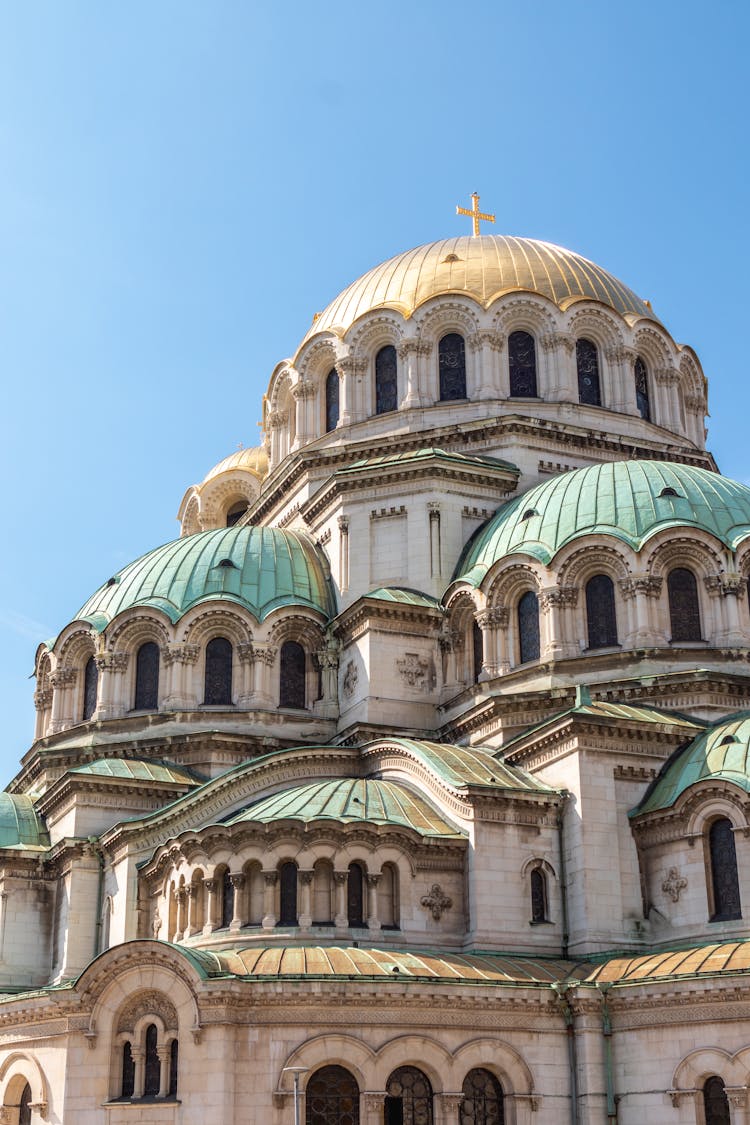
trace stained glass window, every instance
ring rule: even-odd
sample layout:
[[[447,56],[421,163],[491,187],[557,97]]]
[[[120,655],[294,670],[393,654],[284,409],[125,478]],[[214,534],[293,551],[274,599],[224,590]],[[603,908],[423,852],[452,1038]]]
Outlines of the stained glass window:
[[[576,353],[579,399],[582,404],[601,405],[599,365],[598,360],[598,352],[595,344],[588,339],[583,338],[576,340]]]
[[[376,408],[376,413],[379,414],[395,410],[397,406],[397,354],[394,345],[387,345],[378,351],[375,362]]]
[[[18,1121],[19,1125],[31,1125],[31,1113],[32,1093],[30,1085],[27,1082],[22,1091],[19,1106],[19,1112]]]
[[[290,861],[285,861],[279,869],[280,899],[279,925],[294,926],[298,925],[297,904],[297,865]]]
[[[326,432],[329,432],[336,428],[339,420],[339,377],[337,372],[334,367],[329,373],[326,379],[325,390]]]
[[[354,1077],[343,1066],[331,1065],[322,1068],[314,1073],[310,1078],[305,1089],[306,1125],[359,1125],[359,1087]]]
[[[741,910],[738,875],[734,834],[731,821],[725,817],[713,822],[709,830],[709,844],[713,902],[713,913],[710,921],[723,921],[741,918]]]
[[[305,685],[306,662],[304,648],[298,642],[292,641],[282,643],[280,655],[280,691],[279,706],[304,709],[306,700]]]
[[[156,1025],[151,1024],[146,1028],[145,1045],[145,1071],[144,1096],[158,1096],[160,1090],[161,1066],[157,1050],[158,1035]]]
[[[730,1114],[728,1100],[725,1089],[724,1083],[720,1077],[712,1076],[704,1083],[703,1094],[705,1125],[730,1125]]]
[[[85,666],[84,677],[83,711],[82,716],[84,721],[91,718],[96,708],[98,683],[98,670],[95,659],[92,655],[88,660]]]
[[[121,1096],[124,1098],[132,1098],[134,1094],[135,1072],[135,1065],[129,1040],[123,1046]]]
[[[651,421],[651,416],[648,377],[646,365],[643,359],[639,356],[635,359],[634,370],[634,376],[637,408],[640,415],[644,420]]]
[[[463,1098],[459,1110],[459,1125],[504,1125],[504,1097],[502,1087],[496,1078],[486,1069],[478,1068],[470,1071],[466,1076],[462,1085]]]
[[[365,924],[364,916],[363,871],[359,863],[351,863],[348,868],[347,893],[348,926],[360,928]]]
[[[168,1092],[170,1096],[176,1096],[178,1085],[178,1043],[177,1039],[173,1039],[170,1048],[169,1077],[169,1087]]]
[[[668,574],[667,585],[672,641],[701,641],[701,626],[697,584],[695,576],[688,568],[675,568]]]
[[[160,653],[158,645],[153,642],[147,642],[138,649],[136,660],[136,677],[134,706],[135,710],[144,710],[155,711],[158,706],[158,692]]]
[[[524,331],[515,331],[508,337],[509,370],[510,378],[510,397],[537,397],[537,376],[535,342],[533,336]]]
[[[387,1095],[385,1101],[385,1125],[432,1125],[433,1115],[432,1102],[433,1098],[431,1085],[426,1075],[416,1067],[404,1066],[393,1071],[388,1080],[386,1088]]]
[[[477,683],[483,668],[484,652],[484,642],[482,630],[476,621],[472,622],[472,660],[473,682]]]
[[[206,647],[205,672],[205,689],[204,702],[209,705],[232,705],[232,644],[225,638],[217,637],[209,641]]]
[[[231,882],[229,870],[225,870],[222,878],[221,891],[221,928],[229,928],[234,914],[234,889]]]
[[[466,393],[465,345],[463,337],[456,333],[449,333],[440,340],[438,348],[440,393],[440,401],[466,399]]]
[[[539,608],[537,595],[532,591],[526,591],[519,600],[517,613],[518,617],[519,651],[520,663],[537,660],[540,656]]]
[[[540,868],[535,868],[531,870],[530,879],[530,885],[532,914],[531,921],[534,923],[539,923],[547,920],[547,905],[546,882],[545,876],[543,872]]]
[[[618,645],[614,589],[614,584],[608,576],[601,574],[591,578],[586,585],[585,592],[588,635],[588,648],[594,649]]]

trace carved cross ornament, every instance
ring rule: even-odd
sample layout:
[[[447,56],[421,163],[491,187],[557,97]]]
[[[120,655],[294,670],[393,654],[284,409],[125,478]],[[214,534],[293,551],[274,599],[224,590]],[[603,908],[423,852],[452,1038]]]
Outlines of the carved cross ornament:
[[[662,889],[675,904],[679,901],[681,891],[687,888],[687,880],[679,875],[679,871],[677,867],[671,867],[668,871],[667,877],[662,884]]]
[[[421,898],[421,905],[427,909],[431,914],[434,920],[440,920],[442,913],[452,907],[452,899],[443,892],[439,884],[433,884],[429,893]]]

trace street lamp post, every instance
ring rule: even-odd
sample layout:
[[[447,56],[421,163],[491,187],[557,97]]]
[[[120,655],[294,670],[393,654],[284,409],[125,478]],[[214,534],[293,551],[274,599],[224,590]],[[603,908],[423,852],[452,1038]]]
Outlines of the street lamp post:
[[[294,1088],[294,1125],[300,1125],[299,1092],[299,1081],[301,1075],[308,1072],[309,1068],[302,1066],[291,1066],[282,1069],[282,1073],[289,1073],[293,1076]]]

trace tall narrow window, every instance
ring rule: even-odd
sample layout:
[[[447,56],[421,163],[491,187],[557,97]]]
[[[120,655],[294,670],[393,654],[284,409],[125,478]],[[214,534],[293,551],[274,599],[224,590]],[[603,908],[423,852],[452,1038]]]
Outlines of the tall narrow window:
[[[701,641],[701,626],[697,584],[695,576],[688,568],[675,568],[668,574],[667,585],[672,641]]]
[[[168,1092],[171,1097],[176,1097],[178,1086],[178,1043],[177,1039],[173,1039],[170,1046],[169,1075],[169,1083]]]
[[[84,684],[82,718],[85,721],[92,717],[96,709],[98,685],[98,670],[95,658],[92,656],[88,660],[85,666],[84,673]]]
[[[326,432],[330,432],[336,428],[339,420],[339,378],[338,373],[334,367],[329,373],[326,379],[325,386],[325,398]]]
[[[279,926],[294,926],[298,925],[297,902],[297,865],[289,860],[281,864],[279,871],[280,899]]]
[[[519,658],[521,664],[539,659],[540,653],[539,607],[537,595],[532,591],[526,591],[519,600],[517,614],[518,618]]]
[[[151,1024],[146,1028],[145,1045],[145,1067],[144,1096],[158,1096],[160,1091],[161,1067],[159,1056],[157,1050],[158,1034],[156,1025]]]
[[[306,1125],[359,1125],[359,1087],[353,1075],[346,1069],[338,1065],[329,1065],[318,1070],[310,1077],[305,1090]]]
[[[204,703],[210,705],[232,705],[232,664],[233,656],[231,643],[226,639],[221,637],[217,637],[209,641],[206,647],[205,668],[205,686]]]
[[[361,865],[357,862],[349,864],[347,882],[347,899],[348,925],[352,927],[361,928],[365,925],[364,912],[364,879]]]
[[[306,702],[305,684],[306,662],[304,648],[296,641],[286,641],[281,645],[280,660],[280,675],[279,706],[286,707],[304,709]]]
[[[135,1072],[135,1064],[132,1052],[131,1042],[127,1041],[123,1044],[122,1063],[122,1071],[121,1094],[122,1098],[132,1098],[134,1094]]]
[[[730,819],[722,818],[713,822],[709,830],[708,838],[710,858],[711,882],[713,912],[710,921],[722,921],[742,918],[736,853],[733,828]]]
[[[31,1125],[32,1116],[32,1093],[30,1085],[26,1083],[22,1092],[19,1104],[19,1108],[18,1125]]]
[[[531,912],[531,922],[535,924],[547,922],[547,890],[545,873],[537,866],[531,870],[530,877]]]
[[[598,353],[596,345],[588,339],[582,338],[576,341],[576,354],[579,398],[580,403],[599,406],[601,403]]]
[[[510,334],[508,341],[510,392],[510,397],[538,397],[535,342],[533,336],[524,331],[516,331]]]
[[[432,1125],[433,1115],[433,1099],[432,1088],[428,1078],[421,1070],[411,1066],[402,1066],[391,1073],[386,1086],[385,1113],[385,1125]]]
[[[634,371],[634,376],[637,411],[644,420],[651,421],[651,415],[648,374],[646,365],[643,359],[639,356],[635,358]]]
[[[466,394],[465,346],[463,337],[456,333],[449,333],[440,340],[438,348],[440,395],[441,401],[466,399]]]
[[[586,585],[585,592],[588,638],[588,648],[594,649],[614,646],[618,644],[614,589],[614,584],[608,576],[601,574],[591,578]]]
[[[472,621],[472,676],[474,684],[478,682],[482,671],[484,658],[484,640],[482,630],[477,621]]]
[[[234,914],[234,890],[231,880],[229,871],[225,870],[222,877],[221,892],[221,923],[220,928],[229,928]]]
[[[706,1080],[703,1089],[703,1097],[705,1125],[730,1125],[730,1114],[728,1100],[723,1080],[717,1076],[712,1076]]]
[[[462,1085],[463,1100],[459,1109],[459,1125],[504,1125],[505,1120],[504,1109],[504,1096],[502,1087],[496,1078],[487,1069],[475,1068],[468,1073]]]
[[[387,345],[379,350],[376,356],[375,365],[376,413],[379,414],[392,411],[397,408],[397,354],[394,345]]]
[[[158,708],[158,692],[160,653],[158,645],[153,642],[147,642],[138,649],[136,657],[136,668],[134,709],[154,711]]]

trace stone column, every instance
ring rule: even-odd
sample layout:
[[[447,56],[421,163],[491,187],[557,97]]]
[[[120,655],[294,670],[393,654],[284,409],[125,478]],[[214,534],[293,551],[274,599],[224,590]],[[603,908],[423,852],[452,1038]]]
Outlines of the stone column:
[[[504,383],[501,375],[501,364],[500,357],[505,345],[506,339],[505,334],[489,330],[481,330],[470,336],[467,342],[475,357],[475,393],[469,397],[484,400],[508,397],[507,379]]]
[[[662,581],[660,577],[647,574],[636,574],[619,582],[624,601],[631,604],[634,620],[624,642],[628,647],[652,647],[667,644],[667,638],[663,632],[659,631],[653,618],[653,607],[661,592]]]
[[[241,873],[230,873],[229,877],[231,885],[233,889],[233,916],[230,922],[230,932],[238,932],[245,921],[242,909],[242,892],[245,885],[245,875]]]
[[[187,914],[186,910],[187,900],[187,892],[185,887],[181,885],[175,892],[177,903],[176,932],[173,940],[176,942],[183,938],[187,925]]]
[[[156,1052],[160,1065],[160,1072],[159,1097],[166,1098],[169,1088],[170,1056],[170,1050],[169,1046],[163,1045],[159,1045]]]
[[[325,717],[336,718],[339,712],[338,703],[338,686],[339,644],[332,634],[328,632],[324,648],[317,650],[316,655],[321,671],[321,682],[322,698],[316,701],[314,707],[315,712]]]
[[[263,871],[264,887],[264,913],[261,924],[264,929],[272,929],[276,926],[277,919],[275,907],[275,890],[278,880],[278,871]]]
[[[286,411],[274,410],[267,412],[264,427],[270,434],[269,464],[271,468],[276,466],[285,453],[282,440],[284,427],[288,424],[288,416]]]
[[[706,636],[707,640],[711,641],[718,646],[735,647],[748,647],[747,637],[742,627],[739,599],[744,596],[747,589],[746,582],[740,574],[723,572],[716,575],[705,576],[704,583],[709,595],[718,606],[719,612],[716,616],[720,618],[721,624],[713,637]]]
[[[578,593],[577,588],[570,586],[555,586],[542,589],[540,601],[540,608],[546,619],[546,635],[544,643],[540,645],[542,658],[546,660],[557,660],[575,654],[576,649],[569,609],[576,606]]]
[[[442,1092],[435,1095],[436,1110],[435,1119],[435,1125],[455,1125],[459,1120],[459,1109],[465,1097],[462,1092]]]
[[[187,907],[187,926],[184,935],[187,938],[198,932],[200,928],[197,923],[195,915],[199,892],[199,884],[191,882],[186,888],[188,902]]]
[[[34,736],[35,740],[44,736],[47,732],[47,727],[49,723],[47,716],[53,700],[53,691],[52,686],[37,690],[34,694],[34,704],[36,712],[35,732]]]
[[[682,428],[679,416],[679,408],[677,400],[677,385],[679,381],[679,373],[673,366],[654,369],[654,381],[658,397],[657,410],[652,413],[652,418],[660,425],[675,432],[681,432]]]
[[[379,873],[368,873],[366,876],[367,894],[367,925],[370,930],[378,931],[382,928],[378,917],[378,901],[377,890],[381,877]]]
[[[611,372],[610,385],[611,401],[605,402],[612,410],[633,415],[638,415],[635,388],[635,382],[633,366],[635,358],[635,353],[632,349],[616,345],[605,349],[604,354]]]
[[[218,887],[218,879],[210,878],[203,881],[204,890],[207,894],[205,906],[206,916],[202,932],[206,936],[210,935],[213,931],[215,927],[215,912],[216,894]]]
[[[314,875],[314,870],[305,870],[303,871],[298,871],[298,878],[301,889],[301,908],[298,920],[298,923],[301,929],[308,930],[312,924],[312,887]]]
[[[308,380],[301,380],[292,386],[291,392],[295,401],[296,419],[296,431],[295,438],[291,448],[295,450],[317,436],[312,423],[312,403],[315,392],[315,388],[312,382]]]
[[[579,398],[575,365],[573,358],[576,344],[573,335],[566,333],[554,332],[541,337],[540,341],[543,363],[539,365],[538,378],[538,395],[548,401],[567,402],[577,403]]]
[[[255,705],[263,707],[274,706],[278,701],[278,691],[272,693],[271,676],[271,669],[274,665],[277,653],[277,648],[265,644],[255,644],[253,648],[254,654],[254,687],[253,696]]]
[[[334,924],[337,929],[348,929],[347,891],[348,871],[334,871],[333,876],[335,886],[336,900],[336,914],[334,920]]]
[[[161,650],[167,674],[167,691],[163,706],[165,710],[193,710],[197,705],[196,686],[190,671],[197,662],[199,654],[199,646],[195,644],[171,643]]]
[[[432,349],[427,343],[412,338],[401,341],[397,349],[398,358],[403,370],[404,395],[399,405],[400,409],[405,410],[421,406],[423,402],[423,395],[420,383],[419,361],[421,357],[429,355]]]
[[[237,645],[237,653],[240,671],[240,681],[237,702],[238,707],[244,709],[251,709],[254,703],[254,667],[255,653],[252,643],[244,642]]]
[[[704,448],[706,436],[705,422],[706,404],[704,398],[700,395],[685,395],[684,399],[685,409],[688,416],[687,423],[687,429],[693,431],[687,435],[700,448]]]
[[[341,379],[341,400],[340,421],[341,425],[348,425],[361,420],[364,416],[362,400],[362,385],[367,366],[366,357],[348,355],[339,359],[335,365]]]
[[[135,1099],[142,1098],[144,1094],[145,1078],[145,1052],[143,1048],[134,1046],[131,1042],[131,1053],[134,1065],[134,1087],[133,1096]]]
[[[361,1116],[362,1125],[383,1125],[385,1117],[385,1100],[387,1096],[387,1091],[364,1091],[361,1096],[361,1100],[363,1112]]]
[[[346,592],[349,587],[349,517],[341,515],[337,519],[337,523],[339,530],[339,585],[341,592]]]
[[[427,502],[429,525],[430,574],[434,578],[439,578],[442,573],[441,512],[439,502]]]
[[[124,675],[128,665],[128,652],[105,652],[97,655],[95,659],[98,672],[97,705],[92,718],[96,720],[102,720],[121,717],[126,710],[123,687]]]
[[[441,689],[441,699],[454,693],[462,686],[462,681],[458,681],[458,652],[461,638],[457,632],[447,627],[445,622],[439,637],[439,643],[442,655],[443,675],[443,683]]]
[[[51,673],[49,679],[50,685],[53,691],[50,733],[56,733],[69,727],[73,724],[73,711],[74,689],[77,679],[77,669],[71,668],[59,668]]]

